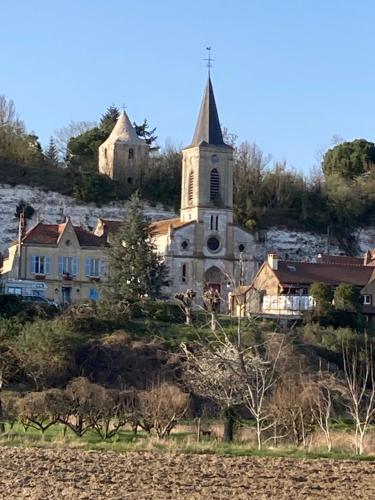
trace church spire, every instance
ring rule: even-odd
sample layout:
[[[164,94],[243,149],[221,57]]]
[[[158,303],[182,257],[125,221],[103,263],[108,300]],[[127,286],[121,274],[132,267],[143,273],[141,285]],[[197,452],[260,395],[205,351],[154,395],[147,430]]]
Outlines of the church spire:
[[[192,146],[196,146],[204,142],[211,145],[225,145],[223,138],[218,114],[213,90],[211,80],[209,76],[202,101],[197,123],[192,143]]]

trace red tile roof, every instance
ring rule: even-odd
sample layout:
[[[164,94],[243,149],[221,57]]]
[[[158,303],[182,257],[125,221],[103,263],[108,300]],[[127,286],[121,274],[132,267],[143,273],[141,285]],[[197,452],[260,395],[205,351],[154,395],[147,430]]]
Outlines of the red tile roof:
[[[357,286],[365,286],[369,281],[374,270],[373,266],[362,266],[338,264],[307,263],[287,261],[279,261],[278,265],[278,269],[274,271],[281,284],[286,285],[309,285],[315,282],[323,282],[327,284],[336,286],[342,283],[351,284]]]
[[[68,222],[61,224],[46,224],[40,222],[26,232],[22,239],[23,243],[31,244],[50,245],[56,245]],[[104,245],[105,241],[103,238],[99,237],[79,226],[72,226],[79,242],[80,246],[90,246],[99,247]]]
[[[152,235],[153,234],[162,234],[167,233],[171,225],[174,230],[188,225],[194,223],[194,221],[183,221],[179,218],[174,218],[172,219],[168,219],[156,221],[151,223],[150,227]]]
[[[327,264],[334,264],[352,266],[363,266],[364,264],[364,258],[362,257],[342,256],[322,254],[318,257],[317,261],[318,263]]]

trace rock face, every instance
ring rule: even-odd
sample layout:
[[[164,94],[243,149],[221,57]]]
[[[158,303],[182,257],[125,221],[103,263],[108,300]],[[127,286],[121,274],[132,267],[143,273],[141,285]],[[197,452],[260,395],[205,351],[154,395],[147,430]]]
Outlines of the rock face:
[[[22,199],[36,210],[32,220],[27,222],[29,228],[39,220],[49,223],[63,222],[65,216],[69,215],[74,225],[82,224],[87,227],[93,227],[98,217],[110,219],[121,220],[126,212],[127,202],[114,202],[98,207],[94,204],[86,203],[79,203],[71,197],[54,192],[46,192],[39,189],[20,185],[15,187],[0,184],[0,251],[5,251],[9,243],[17,237],[17,220],[14,214],[17,205]],[[319,253],[327,253],[327,236],[305,232],[299,232],[273,227],[263,233],[255,258],[261,263],[269,251],[277,251],[284,258],[301,261],[313,261]],[[375,228],[359,228],[355,234],[361,256],[367,250],[375,248]],[[175,213],[164,209],[161,205],[151,206],[146,204],[144,213],[153,220],[175,217]],[[346,254],[337,241],[330,240],[329,253],[337,255]]]
[[[19,202],[23,200],[34,208],[35,212],[32,220],[27,221],[27,226],[31,227],[40,220],[42,220],[47,223],[53,223],[62,222],[65,216],[70,216],[74,225],[83,225],[87,227],[93,227],[98,217],[109,219],[120,220],[123,218],[126,211],[127,202],[115,202],[99,207],[91,203],[79,203],[74,198],[54,192],[46,192],[39,189],[26,186],[19,186],[14,187],[7,185],[0,185],[0,251],[4,251],[7,247],[10,241],[14,240],[17,235],[17,220],[15,216],[15,211]],[[152,219],[161,219],[176,216],[173,212],[164,210],[161,205],[153,207],[147,205],[144,213]]]

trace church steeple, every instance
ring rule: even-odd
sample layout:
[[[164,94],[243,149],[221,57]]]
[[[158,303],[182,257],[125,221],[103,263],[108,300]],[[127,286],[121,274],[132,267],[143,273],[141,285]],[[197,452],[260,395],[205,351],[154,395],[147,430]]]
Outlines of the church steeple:
[[[233,148],[225,144],[223,138],[210,76],[206,86],[194,135],[192,144],[183,150],[182,188],[181,197],[181,217],[183,221],[195,220],[200,222],[206,218],[217,217],[219,212],[225,213],[225,218],[230,224],[233,219]]]
[[[193,139],[191,146],[199,146],[202,142],[211,145],[225,145],[223,138],[217,109],[214,94],[210,77],[209,76],[204,94]]]

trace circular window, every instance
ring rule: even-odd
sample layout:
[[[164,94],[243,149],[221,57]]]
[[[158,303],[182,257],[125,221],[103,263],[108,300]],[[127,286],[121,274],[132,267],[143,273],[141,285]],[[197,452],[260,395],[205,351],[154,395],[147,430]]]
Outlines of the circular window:
[[[189,244],[187,240],[184,240],[181,244],[181,246],[183,250],[187,249],[187,248]]]
[[[207,246],[211,252],[212,250],[213,252],[218,250],[220,245],[220,241],[215,237],[210,237],[207,242]]]
[[[220,163],[218,162],[220,161],[218,155],[214,154],[211,157],[211,162],[214,164]]]
[[[245,249],[245,245],[241,244],[238,246],[239,251],[242,253]]]

